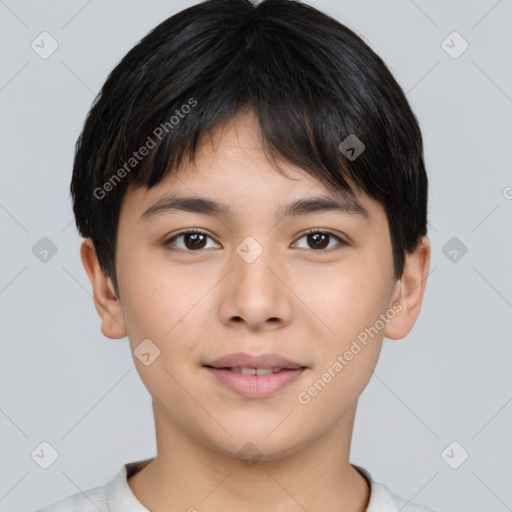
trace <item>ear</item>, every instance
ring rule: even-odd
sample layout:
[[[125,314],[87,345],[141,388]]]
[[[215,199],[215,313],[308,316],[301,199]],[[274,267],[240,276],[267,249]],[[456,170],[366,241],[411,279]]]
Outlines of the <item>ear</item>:
[[[120,299],[116,297],[113,284],[110,278],[100,266],[95,248],[92,239],[88,238],[81,243],[80,253],[83,264],[91,282],[93,290],[94,305],[101,319],[101,331],[107,338],[117,339],[125,337],[127,333],[125,328]]]
[[[426,284],[430,263],[430,242],[424,235],[413,252],[406,255],[406,259],[403,273],[401,279],[396,284],[391,305],[396,305],[392,308],[396,311],[396,315],[385,325],[384,336],[391,339],[400,339],[406,336],[411,330],[419,314]]]

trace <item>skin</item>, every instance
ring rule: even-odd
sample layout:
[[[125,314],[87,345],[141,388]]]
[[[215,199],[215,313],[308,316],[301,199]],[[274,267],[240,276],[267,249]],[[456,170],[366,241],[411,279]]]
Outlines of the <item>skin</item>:
[[[400,340],[411,330],[419,314],[429,268],[430,244],[425,236],[406,260],[405,270],[399,281],[394,280],[391,243],[385,210],[378,202],[359,192],[356,199],[369,211],[369,219],[350,213],[326,211],[285,218],[276,223],[274,216],[280,206],[299,199],[327,194],[329,190],[304,171],[286,162],[279,163],[288,176],[280,175],[261,147],[257,119],[248,111],[217,127],[212,138],[203,140],[194,165],[188,162],[152,189],[129,187],[121,205],[116,260],[119,294],[117,299],[110,279],[100,266],[91,239],[84,240],[81,247],[82,261],[90,279],[103,335],[116,339],[128,336],[132,352],[148,337],[161,353],[148,367],[134,356],[137,371],[152,397],[158,450],[154,461],[127,481],[138,500],[153,512],[196,509],[203,512],[260,511],[360,512],[366,510],[370,490],[363,476],[349,463],[349,452],[357,401],[376,365],[384,337]],[[296,381],[267,398],[246,398],[219,384],[201,365],[232,352],[259,354],[274,352],[308,367]],[[180,211],[162,213],[146,222],[140,219],[144,211],[169,193],[175,191],[228,203],[236,214],[231,218]],[[323,375],[366,327],[371,326],[396,303],[402,307],[351,361],[306,405],[296,398]],[[175,252],[163,243],[185,227],[206,230],[209,236],[198,251],[185,235],[174,240]],[[253,263],[246,262],[235,250],[247,236],[253,237],[264,251]],[[347,245],[330,236],[320,250],[303,231],[317,227],[338,235]],[[251,465],[237,454],[249,441],[258,449],[261,459]]]

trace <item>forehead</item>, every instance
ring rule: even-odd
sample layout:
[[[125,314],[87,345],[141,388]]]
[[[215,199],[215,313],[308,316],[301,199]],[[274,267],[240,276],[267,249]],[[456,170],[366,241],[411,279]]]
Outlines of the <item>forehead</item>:
[[[350,183],[354,194],[328,187],[306,171],[277,157],[273,158],[266,153],[262,143],[259,123],[253,111],[247,111],[217,125],[210,135],[205,135],[199,140],[194,162],[183,160],[178,168],[172,171],[159,183],[149,189],[145,187],[128,187],[122,202],[130,204],[130,210],[135,209],[142,220],[147,221],[165,212],[186,211],[218,216],[233,217],[238,211],[248,207],[256,213],[256,209],[274,210],[276,220],[289,215],[297,215],[321,211],[338,211],[353,215],[358,215],[367,222],[383,211],[380,204]]]

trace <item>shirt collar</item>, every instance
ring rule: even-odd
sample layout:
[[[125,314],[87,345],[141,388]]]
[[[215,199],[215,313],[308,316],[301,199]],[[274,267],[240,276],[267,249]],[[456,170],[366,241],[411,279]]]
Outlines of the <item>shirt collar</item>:
[[[128,463],[122,466],[119,472],[110,480],[106,486],[106,492],[107,502],[110,512],[150,512],[137,498],[129,486],[127,479],[150,463],[155,458],[149,458],[142,460]],[[396,499],[384,485],[374,482],[369,472],[362,467],[352,464],[353,467],[365,478],[369,485],[370,489],[370,498],[366,512],[398,512],[398,505]]]
[[[111,512],[150,512],[137,498],[129,486],[127,479],[134,474],[150,463],[155,458],[150,458],[133,462],[123,465],[119,472],[110,480],[106,486],[106,495],[108,507]]]

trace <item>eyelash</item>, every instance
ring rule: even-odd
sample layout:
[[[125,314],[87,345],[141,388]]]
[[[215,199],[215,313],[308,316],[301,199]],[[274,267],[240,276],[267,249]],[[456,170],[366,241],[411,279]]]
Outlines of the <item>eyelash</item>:
[[[203,252],[205,249],[192,250],[184,249],[177,249],[172,247],[172,243],[181,236],[188,234],[201,234],[213,239],[208,233],[200,229],[195,228],[181,231],[175,234],[162,243],[169,251],[189,253],[190,254]],[[310,234],[320,233],[321,234],[325,234],[338,240],[339,245],[336,247],[328,249],[306,249],[314,253],[320,253],[319,256],[323,253],[330,252],[333,250],[338,250],[348,245],[342,238],[330,231],[319,228],[314,228],[302,233],[296,240],[297,241]]]

